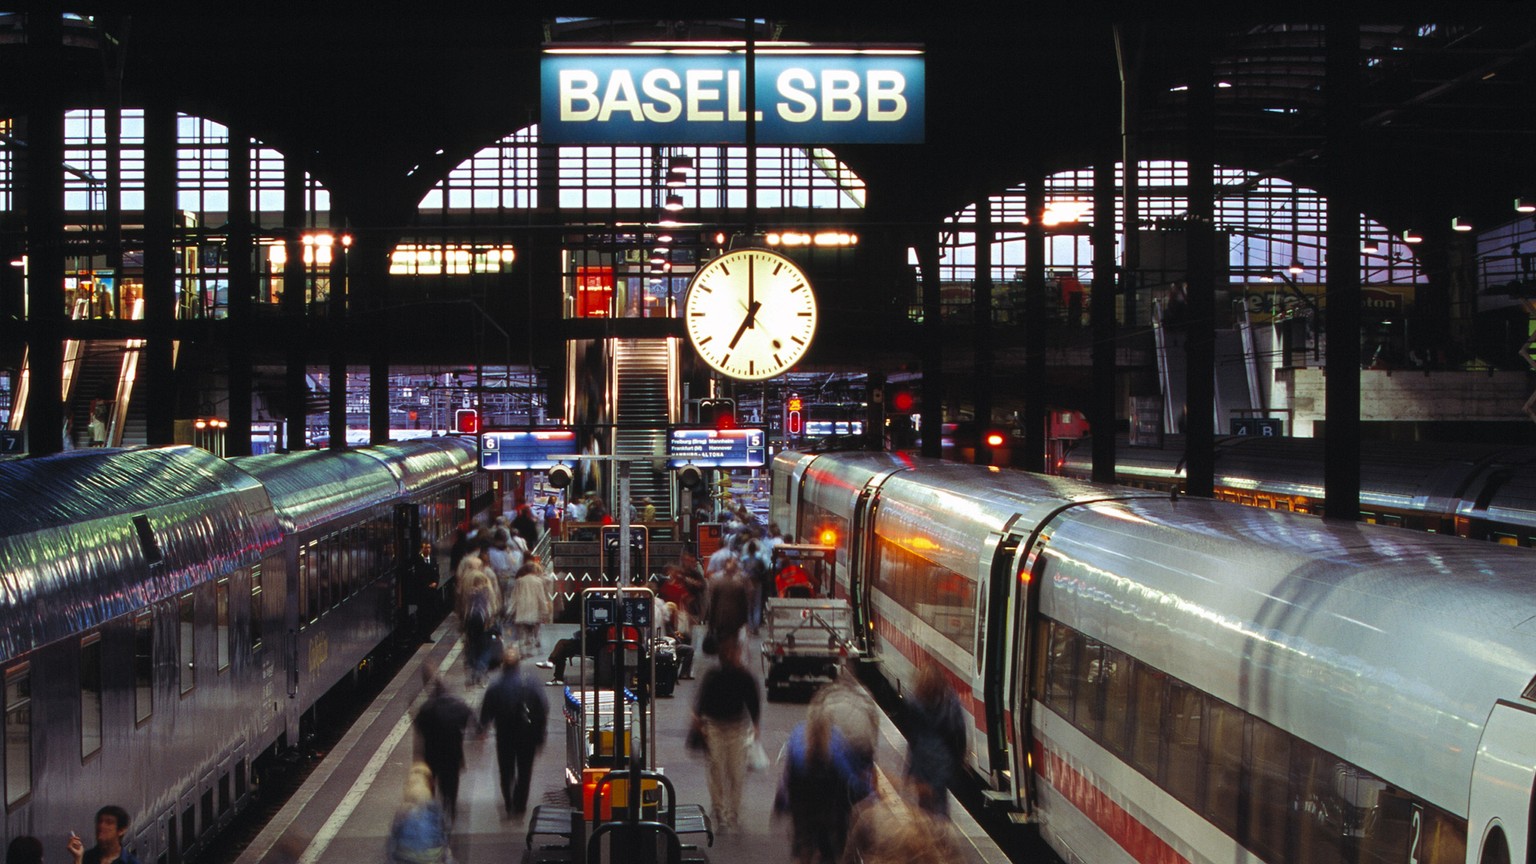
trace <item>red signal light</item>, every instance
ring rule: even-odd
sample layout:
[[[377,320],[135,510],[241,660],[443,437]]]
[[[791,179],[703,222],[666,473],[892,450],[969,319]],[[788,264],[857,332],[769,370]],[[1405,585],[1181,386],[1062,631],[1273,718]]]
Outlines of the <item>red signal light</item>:
[[[454,431],[461,434],[478,434],[480,429],[478,409],[456,409]]]
[[[905,390],[901,390],[894,393],[891,399],[891,405],[894,410],[901,413],[910,413],[915,405],[915,400],[911,392]]]
[[[787,434],[797,436],[801,434],[803,430],[803,423],[801,411],[793,410],[786,413],[785,428]]]
[[[986,433],[985,440],[986,446],[995,448],[1000,447],[1005,443],[1006,439],[1002,432],[993,431]]]

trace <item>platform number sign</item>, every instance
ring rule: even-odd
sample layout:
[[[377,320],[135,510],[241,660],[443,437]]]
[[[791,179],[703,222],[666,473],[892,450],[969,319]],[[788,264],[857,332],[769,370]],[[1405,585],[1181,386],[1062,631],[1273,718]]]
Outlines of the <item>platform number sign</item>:
[[[14,430],[0,430],[0,454],[15,454],[23,452],[23,432]]]
[[[1419,864],[1422,860],[1424,821],[1423,807],[1415,803],[1412,807],[1410,834],[1410,847],[1408,851],[1408,864]]]

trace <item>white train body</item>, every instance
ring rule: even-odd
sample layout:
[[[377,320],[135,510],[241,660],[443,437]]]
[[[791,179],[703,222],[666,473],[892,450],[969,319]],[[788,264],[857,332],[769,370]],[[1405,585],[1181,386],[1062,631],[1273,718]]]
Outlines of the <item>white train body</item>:
[[[1490,862],[1527,860],[1536,754],[1536,559],[1529,550],[1201,500],[1178,499],[1051,477],[887,455],[785,453],[775,461],[774,517],[802,538],[834,531],[839,552],[839,590],[853,599],[870,652],[896,687],[907,686],[918,663],[937,662],[947,671],[972,719],[968,766],[989,786],[1030,818],[1062,856],[1073,861],[1313,861]]]

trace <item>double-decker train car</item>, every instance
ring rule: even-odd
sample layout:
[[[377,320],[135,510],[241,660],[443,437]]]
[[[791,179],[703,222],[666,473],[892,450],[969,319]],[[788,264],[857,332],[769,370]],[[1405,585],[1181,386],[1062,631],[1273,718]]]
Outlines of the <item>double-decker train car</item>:
[[[1512,445],[1414,442],[1364,442],[1360,454],[1360,518],[1365,521],[1530,547],[1536,545],[1536,447]],[[1214,497],[1248,505],[1322,515],[1324,509],[1323,446],[1322,439],[1248,436],[1219,437],[1215,444]],[[1116,448],[1116,483],[1139,488],[1184,491],[1186,476],[1184,436],[1169,436],[1163,447],[1129,447],[1123,438]],[[1091,439],[1083,439],[1066,451],[1053,473],[1088,480],[1092,473]]]
[[[474,444],[456,439],[436,439],[337,452],[306,452],[223,460],[196,448],[95,449],[0,463],[0,673],[4,680],[4,741],[0,753],[5,839],[28,833],[61,850],[70,831],[89,831],[97,808],[108,803],[124,806],[132,816],[128,846],[143,861],[178,862],[193,854],[250,799],[265,760],[304,735],[306,715],[329,688],[367,664],[399,620],[399,563],[423,540],[446,535],[484,499]]]
[[[1382,526],[1331,522],[1280,511],[1096,485],[1064,478],[880,454],[780,454],[774,462],[773,516],[800,537],[837,537],[840,590],[853,599],[875,668],[901,690],[921,663],[946,671],[970,717],[968,766],[993,798],[1010,803],[1069,862],[1503,862],[1528,860],[1536,763],[1536,557],[1528,550]]]

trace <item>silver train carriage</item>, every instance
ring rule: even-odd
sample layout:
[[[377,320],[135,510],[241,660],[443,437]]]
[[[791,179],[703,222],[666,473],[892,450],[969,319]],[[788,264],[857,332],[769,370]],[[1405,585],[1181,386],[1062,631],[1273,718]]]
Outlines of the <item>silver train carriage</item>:
[[[1182,499],[1005,470],[884,455],[783,453],[773,463],[775,516],[800,538],[835,533],[853,596],[868,595],[862,623],[881,674],[903,688],[919,663],[939,663],[956,686],[972,722],[968,765],[983,783],[1038,825],[1043,837],[1069,861],[1496,862],[1528,860],[1536,755],[1536,558],[1527,550],[1366,524],[1329,522],[1217,501]]]
[[[1450,444],[1419,442],[1363,442],[1360,461],[1360,519],[1365,521],[1530,547],[1536,546],[1536,447],[1489,444]],[[1215,498],[1254,506],[1319,514],[1324,510],[1323,445],[1322,439],[1251,436],[1230,436],[1215,440]],[[1162,448],[1130,447],[1122,437],[1116,448],[1116,483],[1142,488],[1183,491],[1186,479],[1184,436],[1168,436]],[[1063,476],[1090,480],[1092,465],[1091,438],[1074,444],[1050,470]]]
[[[302,718],[326,688],[365,661],[393,626],[396,552],[430,518],[446,532],[467,516],[476,457],[472,444],[448,440],[393,445],[343,453],[303,453],[225,461],[196,448],[94,449],[0,463],[0,672],[3,676],[5,732],[0,762],[5,804],[4,840],[28,833],[61,850],[71,829],[88,838],[97,808],[118,803],[131,813],[129,847],[142,861],[178,861],[193,854],[252,797],[263,757],[298,740]],[[325,608],[315,620],[299,621],[301,594],[315,589]]]

